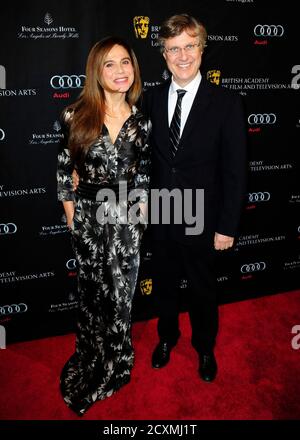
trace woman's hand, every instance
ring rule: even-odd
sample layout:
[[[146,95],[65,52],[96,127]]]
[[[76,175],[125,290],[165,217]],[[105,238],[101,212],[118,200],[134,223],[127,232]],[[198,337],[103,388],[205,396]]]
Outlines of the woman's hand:
[[[148,223],[148,203],[139,203],[139,206],[141,214],[141,223],[146,224]]]
[[[79,176],[76,170],[74,169],[72,173],[73,189],[74,193],[76,191],[79,184]]]
[[[72,227],[74,214],[74,202],[72,201],[64,201],[63,204],[65,212],[67,223],[67,227],[70,228]]]

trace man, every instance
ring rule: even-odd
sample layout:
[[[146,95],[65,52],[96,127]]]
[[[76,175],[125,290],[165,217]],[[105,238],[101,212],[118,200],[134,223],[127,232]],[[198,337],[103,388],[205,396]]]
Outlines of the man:
[[[154,289],[157,296],[159,342],[152,355],[152,367],[161,369],[169,362],[171,350],[175,346],[180,335],[178,322],[179,306],[178,278],[184,268],[187,277],[189,290],[188,308],[192,330],[192,344],[199,354],[199,375],[205,381],[213,381],[217,373],[217,365],[214,350],[218,328],[218,308],[216,294],[215,253],[232,247],[237,230],[245,188],[246,162],[246,132],[240,96],[205,81],[199,70],[207,36],[204,26],[194,18],[185,14],[172,16],[163,23],[159,36],[163,56],[172,75],[172,81],[151,89],[146,93],[144,107],[152,123],[151,145],[152,151],[152,189],[182,190],[191,189],[195,198],[188,202],[195,209],[200,202],[196,190],[204,189],[204,231],[195,235],[187,234],[186,223],[176,224],[175,213],[171,213],[171,224],[151,224],[150,229],[153,246],[153,259],[155,266]],[[151,208],[153,212],[153,199]]]

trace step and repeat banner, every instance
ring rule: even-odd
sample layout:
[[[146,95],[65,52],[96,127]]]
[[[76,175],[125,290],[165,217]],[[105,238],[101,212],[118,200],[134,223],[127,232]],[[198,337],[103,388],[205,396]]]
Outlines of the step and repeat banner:
[[[84,84],[86,59],[92,45],[106,35],[119,35],[126,38],[135,50],[140,64],[144,89],[152,87],[168,79],[169,75],[158,47],[158,32],[162,21],[170,15],[186,12],[197,17],[207,26],[208,44],[202,64],[202,74],[219,87],[225,87],[243,96],[248,124],[249,167],[248,186],[239,234],[234,252],[219,257],[218,272],[219,299],[221,304],[300,288],[300,189],[299,185],[300,83],[300,59],[298,46],[299,30],[293,16],[293,2],[285,2],[276,6],[267,2],[250,0],[197,1],[193,0],[149,1],[66,0],[38,2],[30,0],[19,4],[14,1],[1,6],[0,89],[0,247],[1,251],[0,282],[0,327],[6,333],[8,342],[61,334],[74,330],[77,304],[76,287],[76,265],[63,215],[62,204],[56,200],[56,165],[59,142],[62,136],[59,118],[62,109],[76,99]],[[134,301],[133,320],[148,319],[155,316],[153,301],[156,279],[152,267],[151,243],[146,234],[143,240],[141,269]],[[184,304],[185,290],[189,288],[183,272],[180,287]]]

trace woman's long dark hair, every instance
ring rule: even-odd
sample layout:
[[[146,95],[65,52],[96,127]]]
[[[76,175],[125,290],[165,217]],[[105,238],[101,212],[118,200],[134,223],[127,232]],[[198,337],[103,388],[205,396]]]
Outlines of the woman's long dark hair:
[[[118,37],[106,37],[93,46],[88,56],[86,68],[86,81],[82,92],[79,98],[75,103],[64,110],[63,117],[68,126],[69,135],[68,140],[68,145],[72,160],[76,167],[80,167],[90,146],[98,138],[103,128],[105,109],[105,96],[100,80],[105,58],[114,45],[121,45],[128,53],[132,63],[134,72],[134,81],[127,93],[126,98],[127,102],[131,106],[137,102],[141,94],[142,88],[140,76],[140,71],[137,59],[133,51],[124,40]]]

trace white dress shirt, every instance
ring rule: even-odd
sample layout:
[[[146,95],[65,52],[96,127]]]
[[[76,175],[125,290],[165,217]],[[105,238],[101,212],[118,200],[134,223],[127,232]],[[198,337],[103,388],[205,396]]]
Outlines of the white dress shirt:
[[[168,103],[168,116],[169,126],[170,126],[177,100],[177,89],[184,89],[187,93],[183,96],[181,110],[181,117],[180,136],[181,136],[191,108],[202,78],[199,70],[196,76],[189,84],[188,83],[185,87],[181,87],[174,81],[173,77],[169,88]]]

